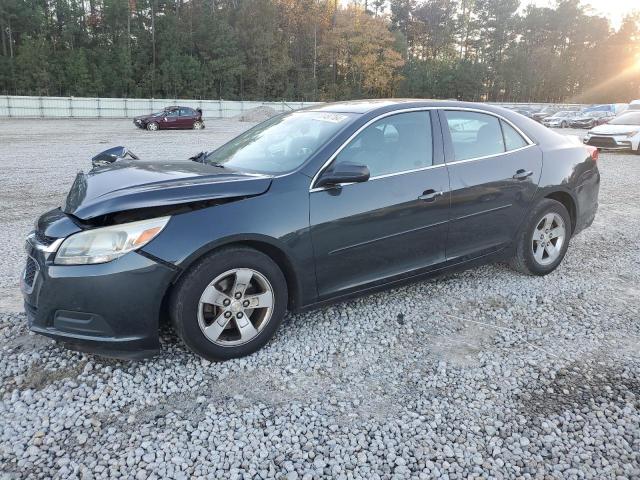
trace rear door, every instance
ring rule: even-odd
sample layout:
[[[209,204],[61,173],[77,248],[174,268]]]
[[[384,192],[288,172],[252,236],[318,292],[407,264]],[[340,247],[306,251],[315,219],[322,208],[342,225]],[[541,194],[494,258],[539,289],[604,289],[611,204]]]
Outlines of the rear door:
[[[332,162],[346,162],[369,166],[371,177],[367,182],[347,184],[330,188],[312,188],[310,194],[310,224],[316,262],[317,285],[321,298],[360,289],[365,285],[384,282],[394,276],[410,275],[414,271],[431,267],[444,261],[449,205],[449,182],[442,156],[442,140],[436,115],[426,110],[392,114],[372,122],[341,149]]]
[[[193,123],[195,119],[195,114],[196,114],[194,110],[190,108],[180,108],[180,115],[179,122],[180,128],[193,128]]]
[[[520,224],[527,214],[541,175],[542,157],[540,149],[508,121],[490,113],[481,111],[448,109],[440,111],[445,147],[445,156],[450,179],[451,197],[450,223],[446,251],[447,260],[462,260],[497,251],[511,242]]]

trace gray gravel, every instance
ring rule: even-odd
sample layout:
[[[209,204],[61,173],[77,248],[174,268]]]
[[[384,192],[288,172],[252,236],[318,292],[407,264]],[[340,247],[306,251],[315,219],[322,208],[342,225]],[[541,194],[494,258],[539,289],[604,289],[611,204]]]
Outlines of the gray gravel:
[[[27,332],[16,281],[22,262],[21,243],[37,214],[59,204],[77,169],[87,167],[90,156],[109,145],[124,144],[143,157],[182,157],[211,147],[249,126],[245,123],[208,121],[206,131],[146,133],[120,121],[0,121],[1,162],[0,191],[0,345],[0,470],[6,477],[113,478],[407,478],[640,478],[640,156],[604,153],[599,161],[603,178],[600,210],[593,227],[573,239],[564,264],[545,279],[520,276],[504,266],[487,266],[433,281],[423,282],[300,315],[290,315],[272,343],[251,357],[213,364],[190,355],[169,331],[164,332],[161,356],[132,364],[74,353]]]

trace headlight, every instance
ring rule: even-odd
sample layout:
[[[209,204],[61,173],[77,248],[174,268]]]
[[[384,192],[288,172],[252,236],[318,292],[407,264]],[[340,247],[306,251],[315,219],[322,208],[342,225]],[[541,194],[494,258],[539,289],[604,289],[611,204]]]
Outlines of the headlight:
[[[636,131],[634,131],[623,134],[626,135],[628,137],[633,137],[639,134],[640,132],[640,130]]]
[[[63,265],[77,265],[107,263],[129,252],[140,248],[149,242],[159,234],[169,221],[170,217],[161,217],[152,219],[111,226],[84,231],[70,236],[62,244],[55,257],[55,263]]]

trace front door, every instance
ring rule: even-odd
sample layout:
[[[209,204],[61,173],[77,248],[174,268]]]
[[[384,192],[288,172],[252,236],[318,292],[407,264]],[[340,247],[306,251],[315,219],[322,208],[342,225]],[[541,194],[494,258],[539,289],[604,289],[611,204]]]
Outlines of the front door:
[[[451,217],[446,252],[447,260],[464,260],[499,250],[511,242],[518,228],[528,212],[531,201],[537,189],[542,167],[542,152],[505,120],[488,113],[460,110],[440,111],[445,141],[445,148],[451,188]]]
[[[368,181],[321,189],[312,188],[310,195],[310,224],[316,262],[317,283],[320,298],[360,289],[367,285],[384,282],[392,277],[408,276],[420,269],[427,269],[444,261],[449,205],[449,182],[445,166],[442,162],[441,143],[432,140],[440,137],[436,116],[427,111],[413,111],[386,116],[370,124],[355,137],[338,153],[333,162],[347,162],[368,166],[371,176]]]
[[[163,127],[167,129],[174,129],[179,128],[179,109],[173,109],[175,110],[170,110],[165,113],[164,119],[164,123]]]

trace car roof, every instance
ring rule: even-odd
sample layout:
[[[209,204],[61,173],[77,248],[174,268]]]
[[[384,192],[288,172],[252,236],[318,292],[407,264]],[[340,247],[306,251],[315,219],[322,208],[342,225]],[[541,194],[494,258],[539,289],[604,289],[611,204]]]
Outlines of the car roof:
[[[499,107],[483,103],[479,103],[448,100],[418,99],[373,99],[369,100],[360,100],[328,103],[309,107],[304,110],[311,111],[316,111],[336,113],[352,113],[361,114],[372,113],[378,111],[392,111],[398,109],[427,107],[434,108],[470,108],[481,109],[498,113],[506,111],[503,107]]]

